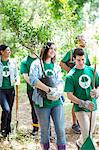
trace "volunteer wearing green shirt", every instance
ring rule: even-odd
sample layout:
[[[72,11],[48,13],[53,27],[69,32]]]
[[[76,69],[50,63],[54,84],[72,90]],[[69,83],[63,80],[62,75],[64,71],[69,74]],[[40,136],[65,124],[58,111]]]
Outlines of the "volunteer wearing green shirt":
[[[52,42],[47,42],[46,46],[42,48],[41,55],[42,61],[38,60],[40,59],[35,60],[31,65],[30,72],[29,78],[30,76],[30,82],[35,88],[33,92],[33,98],[35,105],[35,109],[39,120],[41,132],[41,146],[42,150],[49,150],[50,148],[50,117],[52,118],[55,128],[55,130],[57,138],[56,143],[57,141],[57,149],[60,150],[66,150],[66,139],[65,134],[64,119],[63,102],[61,96],[63,93],[63,88],[64,90],[63,84],[64,86],[63,81],[61,77],[61,71],[60,66],[55,63],[56,53],[56,47],[54,43]],[[46,75],[48,78],[46,78],[46,80],[49,78],[50,82],[42,82],[45,81],[40,79],[45,79],[43,75]],[[45,94],[45,96],[41,93],[44,92]],[[53,85],[52,82],[51,82],[53,79]],[[50,83],[50,87],[49,85],[48,83]]]
[[[0,61],[0,103],[2,108],[1,123],[1,135],[2,133],[3,137],[7,137],[7,135],[11,134],[11,121],[12,109],[14,101],[15,94],[14,83],[17,82],[16,84],[18,84],[19,77],[17,64],[15,60],[16,59],[11,59],[10,57],[11,51],[9,47],[5,45],[0,45],[0,54],[1,52]]]
[[[34,104],[32,98],[33,89],[30,84],[29,78],[29,74],[31,63],[35,60],[36,60],[37,57],[36,56],[32,51],[31,54],[24,58],[21,62],[20,71],[22,75],[23,73],[24,80],[26,81],[27,85],[27,94],[30,102],[31,108],[31,113],[32,117],[33,127],[32,135],[34,135],[35,136],[38,132],[38,128],[39,130],[38,125],[38,121],[37,116],[34,109]]]
[[[96,116],[97,105],[96,98],[91,99],[90,92],[93,88],[94,74],[94,69],[89,66],[84,65],[85,57],[83,49],[79,48],[78,48],[74,50],[74,57],[75,65],[70,71],[67,75],[66,77],[65,86],[65,92],[67,92],[67,95],[70,100],[74,103],[74,110],[78,121],[80,125],[81,131],[81,135],[79,139],[76,144],[80,149],[82,145],[85,141],[89,134],[89,128],[90,120],[89,118],[91,113],[89,112],[92,111],[92,115],[91,137],[95,128],[95,124]],[[99,85],[99,79],[98,74],[96,74],[95,85],[97,88]]]
[[[73,57],[74,49],[73,49],[69,51],[68,51],[64,57],[61,61],[60,64],[61,68],[68,72],[75,66],[75,63]],[[75,41],[76,47],[84,49],[85,53],[86,61],[85,59],[85,64],[89,66],[90,66],[90,63],[87,52],[85,51],[87,51],[85,47],[86,47],[86,42],[83,36],[81,35],[80,35],[76,37]],[[72,117],[73,123],[72,128],[75,133],[80,133],[80,128],[75,115],[74,109],[74,105],[73,104],[72,111]]]

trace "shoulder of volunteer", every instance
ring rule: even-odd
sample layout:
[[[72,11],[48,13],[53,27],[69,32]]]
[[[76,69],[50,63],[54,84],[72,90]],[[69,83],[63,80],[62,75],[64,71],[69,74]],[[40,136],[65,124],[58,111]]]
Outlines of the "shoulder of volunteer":
[[[71,75],[75,74],[76,70],[76,68],[74,67],[68,72],[67,76],[73,76]]]
[[[93,73],[94,71],[94,66],[91,66],[85,65],[85,68],[92,71]]]
[[[26,57],[22,59],[21,63],[25,64],[27,61],[28,56],[26,56]]]
[[[41,64],[40,63],[40,59],[39,58],[35,59],[31,64],[31,68],[33,66],[40,66]]]
[[[61,68],[59,64],[55,62],[54,64],[54,68]]]
[[[10,58],[9,61],[11,63],[17,64],[19,62],[14,58]]]
[[[68,50],[61,61],[65,63],[66,60],[64,60],[68,58],[69,59],[68,57],[70,57],[70,49],[69,52]]]

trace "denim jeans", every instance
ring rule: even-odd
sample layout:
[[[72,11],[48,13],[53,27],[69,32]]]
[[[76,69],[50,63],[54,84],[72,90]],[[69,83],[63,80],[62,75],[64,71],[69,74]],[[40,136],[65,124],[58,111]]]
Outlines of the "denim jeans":
[[[0,89],[0,103],[2,108],[1,123],[1,132],[3,130],[7,133],[5,134],[9,134],[10,131],[11,133],[11,124],[10,126],[11,122],[11,115],[14,99],[15,95],[15,91],[14,88],[10,88],[12,89]]]
[[[51,115],[55,128],[55,129],[57,140],[57,144],[66,144],[65,130],[64,121],[64,116],[63,105],[59,105],[57,106],[56,106],[52,108],[47,108],[41,107],[39,108],[35,107],[36,112],[39,120],[41,132],[41,144],[48,143],[49,143],[50,139],[50,117]]]

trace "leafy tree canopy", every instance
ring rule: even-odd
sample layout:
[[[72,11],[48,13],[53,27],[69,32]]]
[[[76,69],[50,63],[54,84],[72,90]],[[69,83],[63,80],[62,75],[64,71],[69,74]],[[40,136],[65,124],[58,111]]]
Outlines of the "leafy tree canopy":
[[[90,8],[91,9],[87,10],[92,12],[98,8],[97,6],[98,0],[81,0],[83,1],[75,0],[32,0],[34,1],[29,0],[25,1],[21,0],[1,0],[0,5],[0,18],[1,32],[0,43],[5,43],[12,47],[14,49],[13,53],[17,53],[17,50],[20,49],[19,51],[22,56],[26,54],[27,52],[25,48],[24,49],[25,53],[22,53],[23,47],[27,46],[32,48],[33,49],[41,47],[41,45],[45,43],[49,40],[52,40],[58,44],[61,50],[61,52],[65,52],[63,50],[70,48],[74,45],[74,39],[77,34],[81,33],[85,26],[84,27],[83,8],[85,3],[90,3]]]

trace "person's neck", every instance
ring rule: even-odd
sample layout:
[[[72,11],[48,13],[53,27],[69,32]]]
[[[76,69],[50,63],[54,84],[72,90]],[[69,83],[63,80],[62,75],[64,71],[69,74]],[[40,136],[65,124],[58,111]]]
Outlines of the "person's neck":
[[[33,52],[32,54],[28,55],[33,58],[37,58],[37,57]]]
[[[81,70],[85,68],[85,65],[81,68],[76,65],[75,64],[75,68],[79,70]]]
[[[51,58],[47,58],[45,62],[47,63],[51,63]]]
[[[1,59],[3,61],[8,61],[9,59],[9,57],[6,57],[2,56]]]

